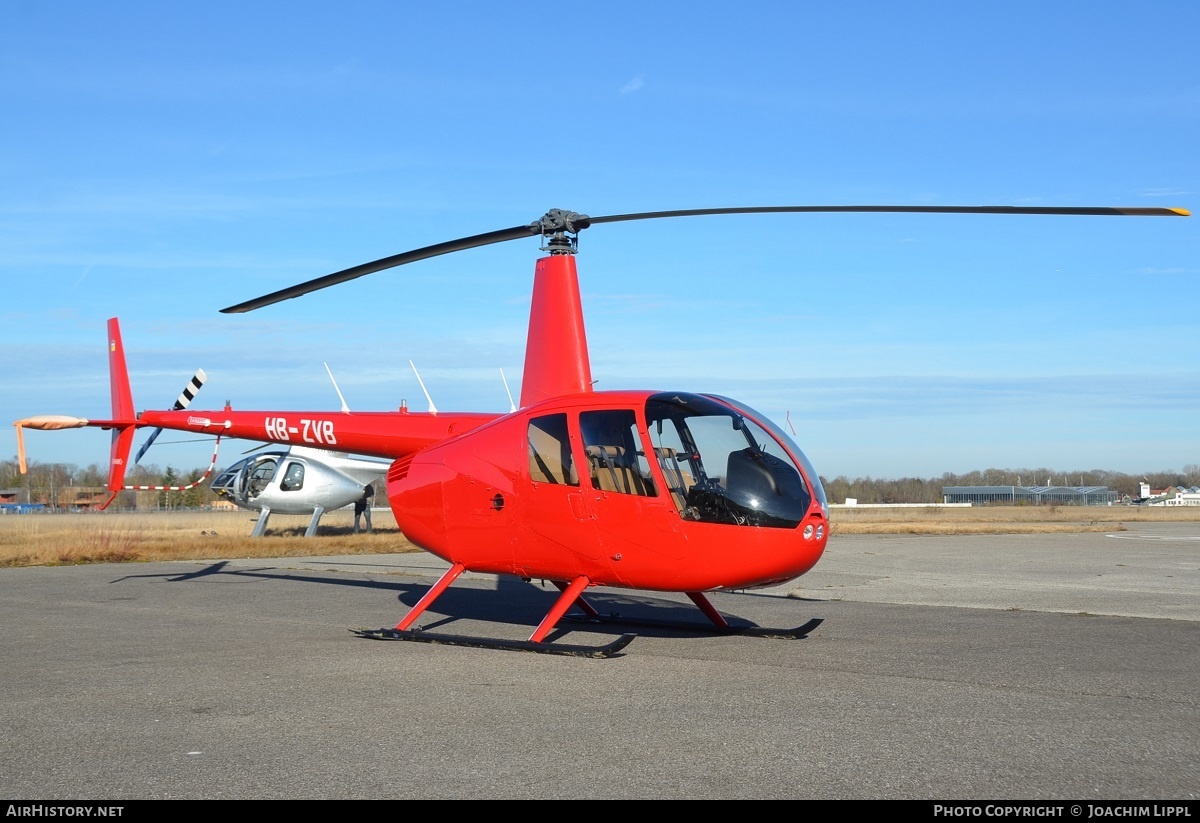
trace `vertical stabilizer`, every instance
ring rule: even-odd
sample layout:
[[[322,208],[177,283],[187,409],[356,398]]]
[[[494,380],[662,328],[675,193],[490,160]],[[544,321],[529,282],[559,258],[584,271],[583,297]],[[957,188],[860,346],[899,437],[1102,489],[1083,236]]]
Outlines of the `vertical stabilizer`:
[[[128,372],[117,318],[110,318],[108,322],[108,341],[112,418],[115,424],[113,428],[108,488],[114,495],[123,488],[125,476],[134,437],[136,420]],[[107,507],[111,498],[101,508]]]
[[[108,319],[109,366],[112,407],[112,419],[132,421],[135,413],[118,318]]]
[[[590,392],[592,383],[590,365],[575,259],[573,255],[561,254],[538,259],[536,267],[521,393],[521,407],[562,395]]]

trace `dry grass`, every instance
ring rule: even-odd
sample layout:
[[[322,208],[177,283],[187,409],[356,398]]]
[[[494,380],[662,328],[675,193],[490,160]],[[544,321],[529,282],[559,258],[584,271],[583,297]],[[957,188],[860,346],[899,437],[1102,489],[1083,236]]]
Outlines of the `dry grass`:
[[[835,507],[830,510],[831,534],[943,534],[1034,533],[1120,531],[1127,522],[1200,522],[1200,507],[1170,507],[992,506],[979,507],[915,507],[909,508]]]
[[[389,553],[419,551],[402,535],[389,511],[376,510],[372,534],[352,534],[353,513],[345,510],[325,514],[317,538],[304,538],[308,517],[273,515],[266,536],[251,539],[256,512],[168,512],[5,515],[0,518],[0,567],[116,562]],[[1200,508],[1053,507],[959,507],[906,508],[836,507],[831,510],[831,534],[952,534],[1120,531],[1128,521],[1200,522]]]
[[[250,538],[258,513],[246,511],[230,512],[169,512],[6,515],[0,518],[0,567],[167,560],[369,554],[419,551],[402,535],[389,511],[374,511],[372,533],[352,534],[353,513],[345,510],[325,514],[315,538],[303,537],[310,518],[273,514],[266,534],[259,538]]]

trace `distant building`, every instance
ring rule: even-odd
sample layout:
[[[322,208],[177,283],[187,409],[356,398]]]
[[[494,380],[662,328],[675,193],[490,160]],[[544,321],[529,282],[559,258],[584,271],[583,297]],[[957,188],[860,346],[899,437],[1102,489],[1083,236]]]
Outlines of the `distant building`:
[[[83,510],[97,508],[108,499],[109,495],[104,486],[68,486],[54,490],[52,501],[50,494],[45,492],[34,496],[37,500],[28,500],[22,505],[20,498],[29,494],[23,488],[0,489],[0,505],[11,511],[19,510],[23,512],[51,508],[66,510]]]
[[[1140,498],[1132,502],[1136,505],[1155,506],[1200,506],[1200,487],[1167,487],[1166,489],[1152,490],[1148,483],[1142,482],[1140,486]]]
[[[968,503],[974,505],[1000,504],[1009,505],[1061,505],[1106,506],[1116,504],[1119,494],[1105,486],[950,486],[942,488],[943,502],[947,504],[958,503]]]
[[[43,504],[21,503],[20,499],[24,492],[22,488],[13,488],[9,489],[0,489],[0,514],[25,514],[45,509]]]
[[[100,507],[109,499],[110,494],[104,486],[86,487],[72,487],[64,488],[58,495],[57,506],[75,510],[86,510]]]

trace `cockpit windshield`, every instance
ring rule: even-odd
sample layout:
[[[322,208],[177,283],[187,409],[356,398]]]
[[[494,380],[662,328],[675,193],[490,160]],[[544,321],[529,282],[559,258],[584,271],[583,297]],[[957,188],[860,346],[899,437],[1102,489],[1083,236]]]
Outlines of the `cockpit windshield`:
[[[646,417],[652,444],[674,502],[685,520],[794,529],[803,519],[814,497],[827,508],[819,479],[801,452],[782,432],[757,413],[724,398],[681,393],[659,393],[647,400]],[[804,472],[799,469],[792,455],[803,462]]]
[[[809,478],[814,493],[824,513],[828,517],[829,512],[827,499],[817,471],[798,444],[781,428],[766,417],[747,406],[729,398],[718,395],[711,396],[737,409],[752,419],[761,423],[774,437],[777,441],[785,445],[790,452],[802,466],[805,476]]]
[[[280,456],[273,454],[253,456],[242,460],[223,470],[211,484],[212,490],[222,495],[232,495],[236,497],[254,498],[263,492],[274,478]]]

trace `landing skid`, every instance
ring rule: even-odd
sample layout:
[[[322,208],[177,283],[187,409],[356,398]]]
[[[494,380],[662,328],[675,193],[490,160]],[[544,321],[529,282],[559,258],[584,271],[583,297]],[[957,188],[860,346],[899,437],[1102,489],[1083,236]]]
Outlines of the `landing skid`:
[[[708,626],[691,622],[660,621],[652,619],[622,618],[618,613],[602,614],[582,595],[591,582],[583,574],[571,580],[550,580],[561,593],[527,641],[518,641],[481,637],[431,633],[414,626],[416,619],[467,569],[463,563],[454,563],[406,614],[394,628],[370,629],[349,629],[359,637],[383,640],[403,640],[438,644],[600,658],[611,657],[628,645],[637,635],[630,633],[624,634],[612,642],[598,646],[548,642],[547,638],[559,621],[564,619],[579,620],[595,625],[614,624],[638,625],[722,635],[741,635],[770,638],[791,639],[803,638],[823,622],[823,618],[815,618],[796,628],[773,629],[755,625],[744,626],[732,625],[711,603],[702,591],[687,591],[686,595],[710,621]],[[582,617],[567,616],[567,611],[574,606],[583,611]]]
[[[582,615],[569,614],[564,616],[563,620],[594,625],[615,625],[688,631],[706,634],[729,635],[740,635],[776,639],[803,639],[824,622],[824,618],[815,618],[795,628],[772,628],[755,625],[743,626],[730,625],[724,628],[713,625],[689,621],[678,621],[632,618],[624,618],[618,612],[608,614]]]
[[[371,639],[412,641],[448,645],[532,652],[536,653],[598,658],[612,657],[623,649],[635,638],[636,634],[624,634],[608,644],[595,646],[573,644],[507,640],[482,637],[428,633],[420,629],[408,630],[384,628],[376,630],[360,629],[349,630],[358,636]]]

